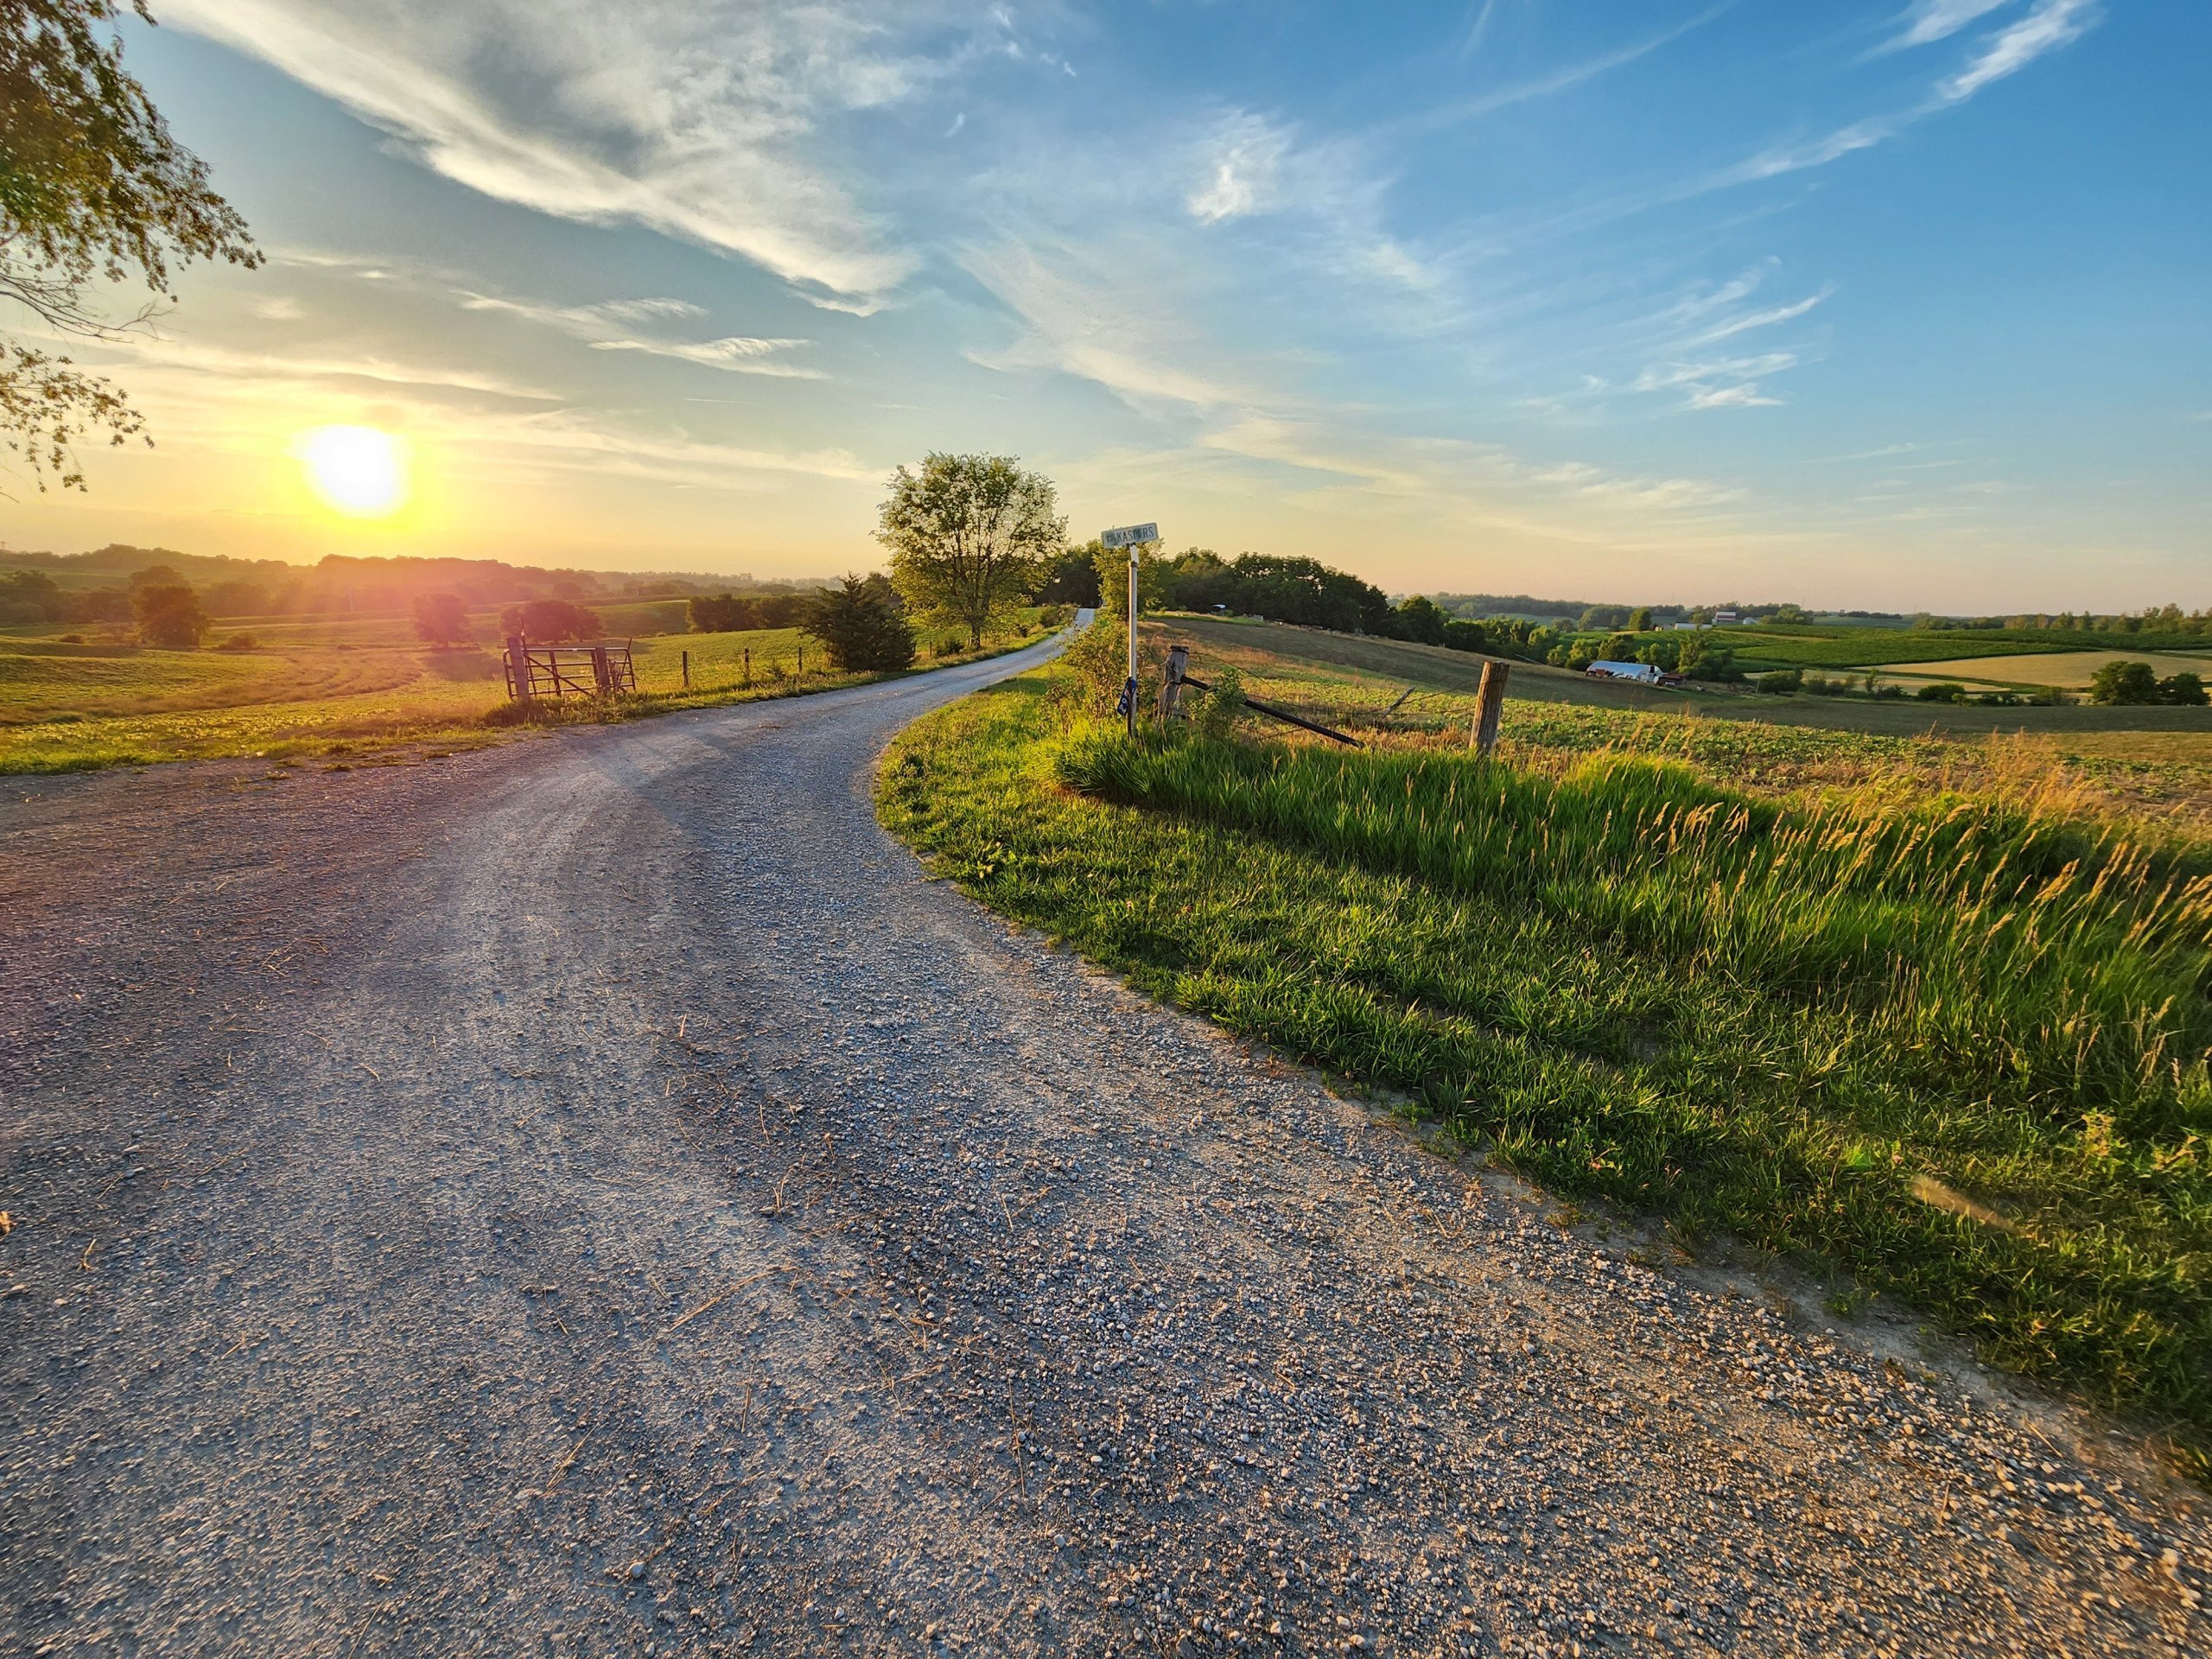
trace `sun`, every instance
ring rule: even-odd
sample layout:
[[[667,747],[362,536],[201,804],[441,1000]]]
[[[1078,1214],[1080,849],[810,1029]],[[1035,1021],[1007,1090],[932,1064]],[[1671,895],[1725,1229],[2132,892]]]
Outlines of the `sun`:
[[[402,441],[393,435],[372,426],[331,425],[301,433],[293,451],[303,465],[310,487],[332,509],[350,518],[387,518],[405,505],[410,493],[407,459]]]

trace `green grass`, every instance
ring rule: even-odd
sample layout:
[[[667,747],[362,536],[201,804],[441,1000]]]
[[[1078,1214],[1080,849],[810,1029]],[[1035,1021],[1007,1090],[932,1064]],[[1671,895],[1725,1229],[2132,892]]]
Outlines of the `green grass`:
[[[2208,642],[2194,633],[2130,633],[2051,630],[1898,631],[1895,629],[1764,625],[1714,629],[1699,637],[1734,649],[1739,664],[1750,667],[1845,669],[2084,652],[2116,652],[2157,660],[2155,653],[2202,652]]]
[[[366,621],[343,624],[344,639],[318,642],[311,634],[324,624],[302,624],[253,652],[156,651],[119,642],[63,643],[51,634],[0,636],[0,776],[245,755],[275,759],[434,744],[448,747],[482,744],[534,725],[612,719],[838,687],[871,677],[829,673],[822,649],[792,628],[643,639],[635,642],[639,696],[611,704],[588,702],[518,727],[505,722],[503,670],[496,652],[472,648],[440,652],[416,645],[363,643],[389,624]],[[1014,647],[1032,637],[1012,632],[987,639],[984,655]],[[917,667],[973,658],[965,650],[945,658],[925,652]],[[691,687],[683,688],[683,658],[690,653]],[[1019,616],[1018,625],[1034,624],[1038,612]]]
[[[2200,1471],[2212,1446],[2212,1197],[2205,1148],[2212,1135],[2212,852],[2193,839],[1934,788],[1868,807],[1843,794],[1757,795],[1716,780],[1726,766],[1603,753],[1578,763],[1477,763],[1461,753],[1128,740],[1075,714],[1068,677],[1033,673],[929,718],[893,746],[880,785],[884,820],[972,893],[1200,1014],[1342,1075],[1402,1092],[1560,1195],[1599,1197],[1815,1262],[1900,1299],[1974,1340],[1992,1360],[2057,1383],[2164,1431]]]

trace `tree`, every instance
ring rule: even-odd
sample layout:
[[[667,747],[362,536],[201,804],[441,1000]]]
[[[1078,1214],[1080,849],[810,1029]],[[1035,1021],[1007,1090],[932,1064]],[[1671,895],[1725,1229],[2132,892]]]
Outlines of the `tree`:
[[[1097,543],[1067,549],[1045,563],[1043,579],[1032,595],[1039,604],[1067,604],[1080,607],[1098,607],[1101,602],[1101,586],[1093,553]]]
[[[2089,691],[2092,702],[2107,705],[2151,705],[2160,701],[2157,677],[2150,664],[2142,662],[2118,661],[2104,664],[2094,673]]]
[[[1156,543],[1145,543],[1134,550],[1138,558],[1138,607],[1140,614],[1170,607],[1191,608],[1175,594],[1177,567],[1194,556],[1212,557],[1194,548],[1172,560],[1163,555]],[[1126,548],[1108,549],[1096,538],[1081,550],[1091,559],[1103,609],[1125,617],[1128,603],[1128,571],[1132,550]]]
[[[980,648],[985,626],[1020,604],[1036,585],[1042,562],[1065,549],[1066,524],[1057,513],[1055,487],[1043,475],[1023,471],[1012,457],[931,453],[918,471],[901,466],[888,480],[890,497],[881,504],[878,540],[891,552],[891,580],[909,607],[928,620],[966,626],[972,647]]]
[[[1640,633],[1651,631],[1654,626],[1652,611],[1648,607],[1640,607],[1632,612],[1626,626],[1630,632]]]
[[[194,589],[181,583],[135,586],[131,597],[133,611],[143,642],[168,649],[185,650],[198,647],[208,626],[208,620]]]
[[[1485,628],[1481,622],[1455,618],[1446,622],[1442,644],[1449,648],[1461,652],[1478,652],[1485,651],[1490,645]]]
[[[1443,610],[1426,596],[1415,594],[1405,599],[1395,607],[1395,620],[1398,637],[1414,642],[1440,645],[1445,643],[1447,616]]]
[[[26,306],[52,334],[105,338],[151,315],[151,306],[118,326],[100,315],[85,292],[88,286],[142,280],[157,297],[171,300],[169,264],[219,258],[250,269],[262,263],[239,215],[208,187],[206,165],[175,142],[142,86],[123,69],[119,0],[11,0],[0,10],[0,295]],[[116,445],[143,431],[143,418],[113,385],[73,368],[70,359],[0,339],[0,440],[27,463],[42,492],[50,473],[62,489],[86,487],[72,447],[89,433],[104,429]],[[145,0],[128,0],[129,10],[151,23]]]
[[[2192,671],[2180,671],[2158,681],[2158,700],[2161,703],[2180,706],[2205,706],[2209,700],[2201,676]]]
[[[584,642],[602,635],[602,623],[594,613],[571,601],[559,599],[537,599],[505,608],[499,616],[502,632],[509,636],[518,634],[545,643]]]
[[[809,601],[801,626],[824,645],[834,666],[847,670],[886,671],[906,668],[916,655],[914,636],[892,588],[880,575],[864,579],[848,574],[838,588],[823,589]]]
[[[415,626],[419,637],[440,649],[473,641],[474,635],[467,617],[466,607],[460,596],[448,591],[416,595],[412,606]]]

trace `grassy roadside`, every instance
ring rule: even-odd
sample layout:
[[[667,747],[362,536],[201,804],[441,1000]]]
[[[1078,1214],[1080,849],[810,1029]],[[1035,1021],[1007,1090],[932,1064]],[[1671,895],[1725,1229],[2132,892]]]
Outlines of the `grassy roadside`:
[[[817,693],[894,676],[796,671],[797,630],[775,630],[741,634],[678,636],[638,643],[639,694],[610,702],[579,701],[543,706],[534,720],[517,721],[499,687],[498,661],[488,653],[412,650],[380,653],[405,662],[385,669],[347,656],[330,658],[374,687],[319,696],[325,665],[244,664],[270,682],[260,689],[218,652],[151,652],[130,663],[126,694],[141,696],[188,671],[194,678],[180,696],[197,702],[228,694],[237,701],[184,708],[101,703],[79,687],[90,712],[38,710],[29,704],[34,694],[51,698],[53,674],[34,683],[0,684],[0,776],[38,775],[181,760],[248,756],[281,762],[334,756],[363,757],[429,748],[450,753],[554,727],[625,721],[681,710]],[[918,660],[911,674],[1006,654],[1047,636],[1008,634],[987,637],[983,649]],[[690,652],[693,690],[683,690],[680,652]],[[746,650],[752,651],[752,683],[741,680]],[[234,692],[219,676],[226,671],[242,680]],[[7,721],[12,700],[18,719]]]
[[[2212,1043],[2212,855],[2201,842],[1954,791],[1857,810],[1841,796],[1747,794],[1693,764],[1604,753],[1572,766],[1490,765],[1438,749],[1347,754],[1266,745],[1127,740],[1078,715],[1072,677],[1045,670],[971,697],[911,728],[887,757],[879,802],[885,822],[973,894],[1199,1014],[1343,1075],[1413,1095],[1466,1138],[1562,1194],[1599,1197],[1700,1231],[1722,1230],[1833,1274],[1837,1305],[1890,1293],[1974,1340],[1991,1360],[2063,1386],[2163,1431],[2200,1473],[2212,1448],[2212,1086],[2204,1061]]]

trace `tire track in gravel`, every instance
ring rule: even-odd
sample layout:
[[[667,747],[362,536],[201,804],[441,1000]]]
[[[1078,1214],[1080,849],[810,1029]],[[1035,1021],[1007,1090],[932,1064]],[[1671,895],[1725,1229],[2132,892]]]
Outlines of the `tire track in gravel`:
[[[873,822],[868,781],[883,741],[927,707],[1035,661],[1043,651],[867,689],[579,732],[417,766],[270,778],[251,762],[11,784],[0,810],[0,1650],[131,1654],[2181,1652],[2203,1649],[2207,1536],[2196,1502],[2103,1444],[2022,1420],[1998,1392],[1885,1363],[1763,1303],[1650,1269],[1551,1225],[1534,1198],[1433,1157],[1294,1071],[1145,1001],[929,882]]]

